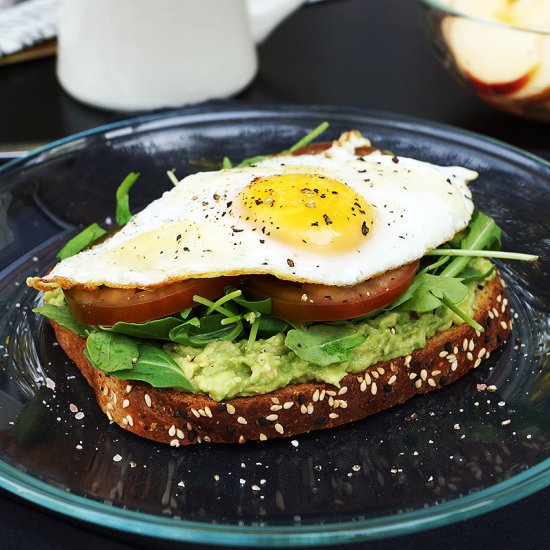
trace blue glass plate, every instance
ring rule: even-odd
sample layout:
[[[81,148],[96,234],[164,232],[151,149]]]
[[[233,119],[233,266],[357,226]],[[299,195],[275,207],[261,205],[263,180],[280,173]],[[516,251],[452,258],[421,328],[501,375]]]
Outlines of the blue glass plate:
[[[0,337],[0,486],[59,513],[129,532],[188,541],[269,546],[318,544],[381,538],[448,524],[504,505],[550,484],[550,273],[549,242],[550,164],[499,142],[449,127],[391,115],[330,108],[208,108],[148,116],[96,129],[56,142],[0,169]],[[329,139],[352,127],[360,130],[382,148],[436,163],[464,165],[479,170],[480,178],[472,185],[477,205],[495,218],[505,231],[505,249],[541,254],[540,262],[500,264],[517,320],[508,344],[477,369],[452,385],[351,425],[289,439],[241,445],[199,445],[176,449],[143,440],[111,424],[99,410],[90,389],[59,348],[48,325],[30,312],[38,296],[23,284],[27,276],[45,271],[54,261],[55,253],[78,226],[114,216],[114,189],[129,171],[141,171],[140,181],[132,190],[132,206],[138,210],[171,186],[165,171],[175,167],[178,176],[218,166],[224,155],[236,159],[283,150],[323,120],[330,121]],[[479,391],[477,384],[495,385],[496,392]]]

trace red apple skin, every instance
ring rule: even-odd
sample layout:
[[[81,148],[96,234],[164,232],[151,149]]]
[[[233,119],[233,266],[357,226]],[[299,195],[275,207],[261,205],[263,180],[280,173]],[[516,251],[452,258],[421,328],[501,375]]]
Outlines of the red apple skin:
[[[527,84],[531,77],[531,73],[528,73],[515,80],[507,82],[502,82],[490,83],[482,81],[466,71],[464,73],[469,81],[480,94],[486,96],[502,96],[509,95],[521,89]]]

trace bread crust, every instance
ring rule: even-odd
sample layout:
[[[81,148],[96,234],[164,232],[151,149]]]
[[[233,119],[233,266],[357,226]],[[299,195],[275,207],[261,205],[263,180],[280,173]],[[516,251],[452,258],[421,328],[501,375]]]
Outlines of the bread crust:
[[[80,370],[95,393],[100,407],[107,417],[125,429],[140,436],[177,447],[200,442],[242,443],[251,440],[287,437],[315,430],[330,428],[358,420],[403,402],[418,394],[427,393],[454,381],[476,367],[507,339],[512,323],[509,303],[505,296],[503,282],[498,275],[476,292],[476,312],[474,317],[486,330],[481,334],[466,324],[455,326],[430,338],[424,348],[415,351],[410,355],[379,363],[358,374],[349,374],[341,380],[339,387],[319,382],[292,384],[267,394],[216,402],[208,396],[167,389],[154,388],[143,382],[123,381],[95,369],[84,355],[85,339],[52,322],[58,342]]]

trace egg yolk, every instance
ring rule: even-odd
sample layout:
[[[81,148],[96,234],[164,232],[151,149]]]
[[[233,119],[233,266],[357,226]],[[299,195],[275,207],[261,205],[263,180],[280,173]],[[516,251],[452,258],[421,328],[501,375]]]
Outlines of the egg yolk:
[[[242,217],[266,237],[276,239],[296,247],[321,251],[345,252],[355,249],[367,238],[374,226],[374,209],[366,201],[347,185],[334,179],[316,174],[298,174],[286,173],[272,176],[255,178],[239,195]]]

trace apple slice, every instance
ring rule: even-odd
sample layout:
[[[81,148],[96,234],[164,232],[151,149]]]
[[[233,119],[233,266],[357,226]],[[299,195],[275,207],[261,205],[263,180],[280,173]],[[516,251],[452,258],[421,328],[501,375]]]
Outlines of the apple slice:
[[[498,19],[506,8],[508,3],[507,0],[444,0],[444,4],[457,11],[466,15],[476,17],[493,20]]]
[[[524,87],[540,64],[541,56],[539,45],[540,39],[538,35],[495,24],[449,16],[442,21],[442,32],[456,63],[459,68],[482,94],[495,95],[506,95],[517,91]]]
[[[541,58],[538,67],[532,72],[531,77],[523,87],[510,96],[513,99],[535,101],[544,101],[550,98],[550,36],[541,37],[540,48]]]
[[[515,0],[512,2],[508,2],[506,13],[506,22],[514,26],[533,30],[537,30],[546,32],[550,32],[550,2],[547,0]]]

